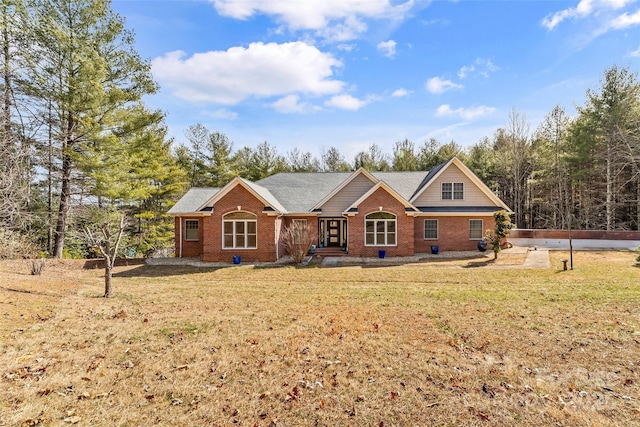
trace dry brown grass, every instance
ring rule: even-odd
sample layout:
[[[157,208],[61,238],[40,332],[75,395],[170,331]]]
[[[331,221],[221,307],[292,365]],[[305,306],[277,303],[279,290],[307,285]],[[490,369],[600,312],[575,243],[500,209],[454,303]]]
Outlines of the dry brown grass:
[[[27,263],[1,262],[0,272],[0,426],[139,426],[146,425],[341,426],[489,425],[633,426],[640,420],[640,287],[633,254],[626,252],[581,252],[574,254],[575,271],[560,271],[563,253],[552,253],[552,270],[484,267],[468,268],[470,260],[383,267],[299,268],[256,268],[245,266],[206,270],[182,267],[119,266],[114,277],[115,298],[102,300],[103,270],[82,268],[82,262],[49,263],[43,276],[29,276]]]

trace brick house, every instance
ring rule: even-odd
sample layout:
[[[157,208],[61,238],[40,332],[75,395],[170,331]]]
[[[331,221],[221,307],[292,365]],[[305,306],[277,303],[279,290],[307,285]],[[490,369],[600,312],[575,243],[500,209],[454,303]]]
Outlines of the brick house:
[[[280,235],[283,227],[293,224],[308,227],[314,237],[317,254],[347,253],[351,256],[378,256],[378,250],[386,250],[386,256],[408,256],[429,251],[436,245],[439,251],[476,249],[486,230],[494,227],[493,212],[503,209],[512,212],[479,178],[455,157],[426,172],[369,172],[363,169],[352,172],[320,173],[280,173],[255,182],[237,177],[222,188],[191,188],[168,213],[175,217],[175,252],[177,257],[197,257],[210,262],[232,262],[236,256],[245,261],[274,262],[286,254]]]

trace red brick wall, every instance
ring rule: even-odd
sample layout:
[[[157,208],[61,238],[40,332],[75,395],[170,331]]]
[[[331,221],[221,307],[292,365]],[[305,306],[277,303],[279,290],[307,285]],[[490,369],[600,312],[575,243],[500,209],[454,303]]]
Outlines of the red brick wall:
[[[419,216],[415,218],[415,249],[416,253],[426,253],[431,252],[431,245],[438,246],[439,251],[462,251],[477,250],[477,243],[479,239],[469,240],[469,219],[476,219],[483,220],[483,234],[488,229],[494,228],[495,224],[493,216],[443,216],[439,217],[431,216],[427,217],[423,216]],[[438,240],[424,240],[424,219],[434,219],[438,220]]]
[[[204,222],[203,217],[175,217],[174,221],[175,239],[175,256],[180,258],[180,239],[182,235],[182,257],[200,257],[203,251],[203,235],[204,237],[203,229]],[[185,240],[184,225],[185,220],[199,220],[199,237],[198,241],[189,241]]]
[[[383,189],[379,188],[366,200],[358,206],[358,214],[348,217],[348,244],[349,256],[378,257],[378,250],[386,250],[386,256],[409,256],[414,255],[414,243],[413,239],[414,231],[414,219],[406,214],[404,205]],[[368,214],[379,211],[379,206],[382,206],[382,211],[396,215],[397,220],[396,225],[397,246],[365,246],[365,218]]]
[[[275,236],[277,217],[263,214],[264,204],[239,184],[217,202],[211,216],[205,218],[203,257],[203,261],[212,262],[233,262],[233,256],[240,256],[242,261],[251,262],[272,262],[277,260]],[[226,213],[237,211],[237,206],[241,206],[241,211],[250,212],[256,215],[257,225],[257,249],[222,249],[222,218]]]

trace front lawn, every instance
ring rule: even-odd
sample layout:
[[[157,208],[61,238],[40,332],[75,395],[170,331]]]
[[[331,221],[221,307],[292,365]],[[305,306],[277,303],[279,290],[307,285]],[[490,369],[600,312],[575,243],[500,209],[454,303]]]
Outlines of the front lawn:
[[[552,270],[535,270],[451,260],[394,266],[305,267],[257,268],[245,265],[216,269],[137,266],[117,267],[114,277],[114,299],[103,299],[102,269],[84,269],[82,262],[49,261],[43,276],[30,276],[25,262],[2,261],[0,269],[0,426],[126,426],[161,425],[322,426],[512,425],[634,426],[640,417],[640,271],[631,252],[576,252],[573,271],[560,271],[567,253],[551,252]]]

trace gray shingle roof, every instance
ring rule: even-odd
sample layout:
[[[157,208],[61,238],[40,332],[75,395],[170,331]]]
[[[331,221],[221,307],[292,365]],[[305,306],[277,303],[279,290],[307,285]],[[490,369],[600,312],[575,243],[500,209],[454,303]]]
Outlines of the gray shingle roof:
[[[286,209],[273,194],[272,194],[270,190],[256,183],[243,179],[242,180],[245,184],[251,188],[271,206],[276,210],[285,213]]]
[[[421,184],[427,175],[427,171],[417,171],[415,172],[373,172],[372,174],[375,178],[385,182],[387,184],[407,200],[409,200],[416,190],[421,187]]]
[[[354,172],[336,172],[334,173],[280,173],[268,177],[256,182],[261,186],[267,188],[276,199],[283,205],[287,212],[308,212],[319,202],[351,175]]]
[[[168,212],[168,214],[183,214],[196,212],[203,204],[217,193],[221,189],[217,188],[204,187],[206,188],[190,188],[187,192]]]
[[[338,172],[316,173],[293,172],[291,173],[281,173],[267,177],[254,183],[243,179],[244,183],[249,186],[276,210],[285,213],[308,213],[322,200],[353,174],[355,172]],[[409,200],[435,176],[439,170],[450,161],[435,166],[431,171],[401,172],[372,172],[371,174],[374,178],[384,182],[405,199]],[[191,188],[168,213],[173,214],[181,214],[194,212],[221,189],[213,188]],[[485,208],[474,208],[479,211]]]

